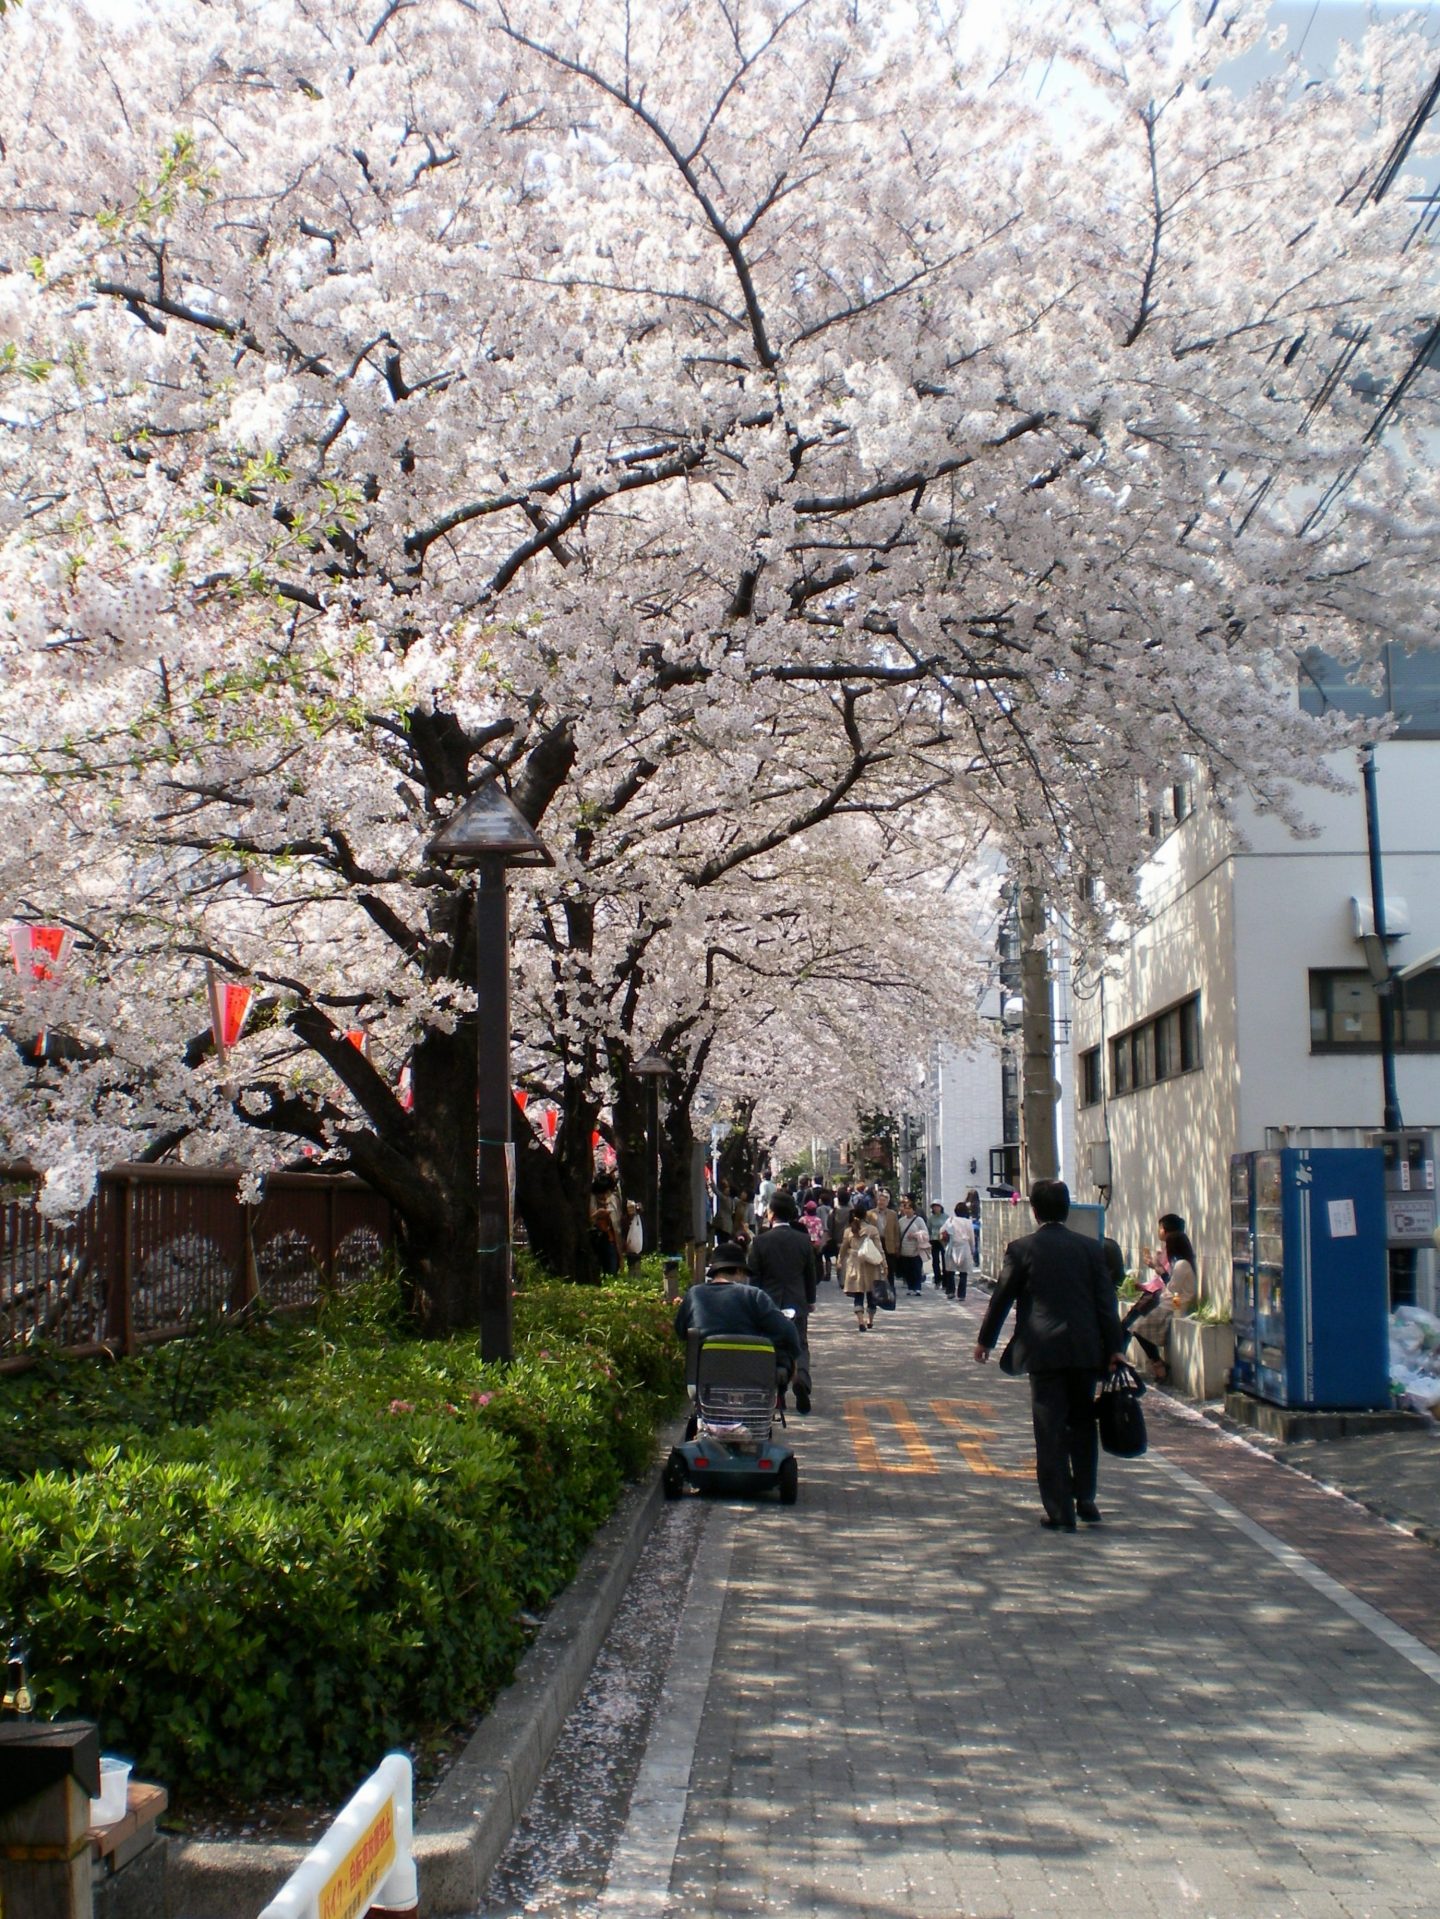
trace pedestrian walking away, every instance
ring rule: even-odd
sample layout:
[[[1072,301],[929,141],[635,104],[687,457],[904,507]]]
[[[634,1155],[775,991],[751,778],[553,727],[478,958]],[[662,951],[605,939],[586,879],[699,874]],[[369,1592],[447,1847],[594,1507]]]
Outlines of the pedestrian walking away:
[[[946,1246],[946,1220],[942,1201],[931,1201],[927,1222],[933,1282],[937,1290],[945,1290],[953,1297],[953,1284],[948,1286],[945,1260]]]
[[[838,1264],[841,1241],[849,1223],[852,1198],[850,1188],[842,1182],[833,1195],[829,1226],[830,1239],[825,1274],[830,1277],[832,1262],[834,1266],[833,1275],[837,1283],[843,1286]]]
[[[716,1190],[712,1223],[713,1236],[716,1242],[731,1242],[734,1231],[734,1201],[729,1180],[723,1177],[719,1180]]]
[[[1100,1371],[1120,1365],[1126,1339],[1120,1323],[1113,1286],[1100,1245],[1065,1226],[1070,1204],[1069,1188],[1060,1180],[1039,1180],[1029,1195],[1038,1230],[1007,1245],[998,1285],[979,1329],[973,1358],[985,1364],[1012,1309],[1016,1311],[1016,1330],[1000,1361],[1002,1371],[1029,1374],[1036,1455],[1036,1475],[1047,1529],[1074,1532],[1078,1517],[1093,1525],[1101,1516],[1096,1502],[1099,1446],[1094,1415],[1095,1384]]]
[[[962,1300],[966,1299],[969,1276],[975,1265],[975,1247],[974,1224],[961,1201],[945,1225],[944,1244],[946,1279],[945,1288],[948,1298]]]
[[[964,1211],[970,1219],[973,1239],[974,1270],[978,1270],[982,1247],[981,1226],[981,1201],[978,1189],[973,1187],[967,1190],[962,1206]]]
[[[756,1235],[748,1250],[746,1263],[753,1282],[767,1292],[778,1307],[792,1310],[801,1350],[792,1382],[796,1409],[803,1415],[810,1411],[812,1387],[807,1323],[817,1295],[819,1263],[808,1233],[799,1227],[795,1198],[777,1189],[769,1203],[767,1227]]]
[[[858,1331],[872,1330],[875,1321],[876,1291],[887,1269],[879,1230],[867,1207],[862,1202],[851,1206],[848,1225],[842,1236],[838,1257],[838,1269],[842,1289],[854,1302]]]
[[[608,1277],[620,1272],[624,1234],[623,1212],[616,1179],[613,1174],[602,1174],[593,1179],[591,1191],[590,1235],[591,1245],[601,1272]]]

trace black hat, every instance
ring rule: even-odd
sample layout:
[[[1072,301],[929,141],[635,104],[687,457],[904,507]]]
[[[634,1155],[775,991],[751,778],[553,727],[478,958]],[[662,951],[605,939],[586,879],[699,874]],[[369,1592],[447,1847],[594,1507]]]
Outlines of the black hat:
[[[744,1247],[735,1241],[724,1241],[716,1243],[708,1263],[707,1272],[712,1276],[725,1271],[746,1271],[746,1252]]]

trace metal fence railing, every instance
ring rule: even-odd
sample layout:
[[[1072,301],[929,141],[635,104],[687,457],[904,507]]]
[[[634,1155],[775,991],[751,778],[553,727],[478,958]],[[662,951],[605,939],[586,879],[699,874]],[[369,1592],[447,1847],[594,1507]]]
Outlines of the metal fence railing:
[[[139,1345],[184,1335],[215,1315],[237,1311],[258,1296],[279,1307],[312,1304],[325,1290],[348,1285],[374,1267],[392,1241],[391,1207],[358,1179],[311,1174],[271,1174],[256,1204],[240,1203],[238,1169],[172,1167],[130,1164],[107,1170],[86,1208],[62,1223],[45,1218],[35,1206],[39,1180],[29,1169],[0,1166],[0,1371],[27,1363],[41,1344],[73,1353],[133,1352]]]

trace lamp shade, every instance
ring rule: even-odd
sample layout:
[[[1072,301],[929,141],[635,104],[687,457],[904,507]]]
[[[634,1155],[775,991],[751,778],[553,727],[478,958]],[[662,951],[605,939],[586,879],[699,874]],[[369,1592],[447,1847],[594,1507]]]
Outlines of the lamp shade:
[[[437,864],[462,865],[493,856],[500,856],[508,866],[551,866],[554,862],[546,846],[498,784],[492,780],[472,795],[428,845],[427,856]]]

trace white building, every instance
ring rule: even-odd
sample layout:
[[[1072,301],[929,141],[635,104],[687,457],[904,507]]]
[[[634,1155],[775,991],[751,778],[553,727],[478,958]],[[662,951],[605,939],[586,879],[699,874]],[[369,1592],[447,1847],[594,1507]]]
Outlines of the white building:
[[[1099,1198],[1095,1175],[1109,1170],[1109,1227],[1133,1265],[1164,1210],[1185,1216],[1200,1256],[1202,1293],[1228,1303],[1228,1163],[1232,1152],[1282,1144],[1355,1144],[1381,1125],[1383,1108],[1378,1006],[1356,931],[1355,900],[1369,911],[1370,885],[1363,790],[1355,757],[1346,753],[1332,762],[1350,783],[1342,794],[1311,789],[1302,800],[1316,836],[1297,840],[1277,819],[1241,812],[1232,823],[1204,804],[1191,811],[1180,788],[1175,818],[1141,875],[1143,922],[1104,969],[1076,979],[1074,1036],[1079,1089],[1077,1198]],[[1422,681],[1437,668],[1435,656],[1391,662],[1394,681],[1412,709],[1406,733],[1375,750],[1385,897],[1406,904],[1411,931],[1391,944],[1398,968],[1440,945],[1440,697]],[[1427,971],[1406,985],[1397,1034],[1397,1091],[1407,1127],[1440,1123],[1440,972]],[[1422,1252],[1413,1273],[1419,1303],[1434,1306],[1434,1253]],[[1306,706],[1359,703],[1318,678],[1307,687]]]
[[[999,987],[992,989],[979,1010],[986,1036],[968,1050],[939,1038],[933,1048],[927,1078],[929,1164],[927,1191],[950,1208],[973,1187],[983,1195],[994,1178],[1019,1181],[1019,996]],[[1055,1078],[1058,1087],[1056,1121],[1061,1176],[1075,1188],[1077,1179],[1076,1093],[1071,1036],[1073,1015],[1068,942],[1058,928],[1050,944]],[[1007,1146],[1011,1149],[1003,1162],[996,1157]]]
[[[963,1051],[943,1040],[937,1041],[930,1060],[927,1093],[929,1107],[927,1192],[932,1199],[941,1199],[948,1213],[974,1187],[983,1194],[990,1179],[990,1151],[1005,1141],[1003,1082],[1004,1063],[1001,1046],[986,1039],[972,1049]]]

